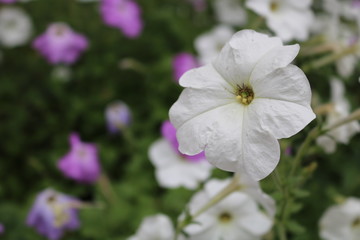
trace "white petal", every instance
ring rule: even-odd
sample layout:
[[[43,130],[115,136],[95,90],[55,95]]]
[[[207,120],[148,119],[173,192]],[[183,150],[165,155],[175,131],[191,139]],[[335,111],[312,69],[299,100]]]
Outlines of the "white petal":
[[[194,189],[198,186],[200,182],[206,180],[209,176],[211,172],[212,166],[205,160],[197,162],[190,162],[183,158],[178,154],[174,150],[170,144],[166,140],[162,139],[155,142],[150,148],[149,155],[150,159],[156,168],[156,177],[158,182],[160,186],[168,188],[176,188],[182,186],[189,189]]]
[[[326,135],[322,135],[324,136],[321,136],[316,139],[316,143],[323,148],[324,151],[329,154],[335,152],[336,148],[336,144],[335,140],[330,137]]]
[[[236,102],[229,103],[229,101],[225,99],[219,105],[214,99],[214,105],[216,106],[207,107],[201,111],[206,104],[200,105],[204,101],[200,98],[198,103],[196,103],[196,94],[200,94],[201,98],[201,92],[194,94],[192,89],[185,89],[180,97],[179,101],[173,105],[170,111],[170,119],[177,128],[177,136],[179,143],[179,149],[183,154],[193,155],[199,153],[208,145],[213,145],[217,146],[219,141],[224,138],[231,139],[235,136],[241,140],[239,134],[242,128],[241,122],[242,120],[242,112],[243,106]],[[225,150],[232,151],[231,146],[225,148]],[[184,104],[180,103],[183,101],[188,101],[191,103]],[[227,161],[233,161],[230,157]],[[227,143],[231,141],[220,141]],[[234,142],[228,145],[237,144]],[[189,95],[189,99],[185,97]],[[194,101],[194,105],[190,104]],[[220,155],[215,158],[222,156]]]
[[[304,11],[305,9],[310,7],[313,1],[314,0],[300,0],[302,1],[296,0],[288,0],[290,4],[297,8],[302,8]]]
[[[189,87],[199,89],[218,89],[222,90],[225,88],[229,88],[230,86],[223,78],[215,69],[212,64],[207,64],[207,65],[197,68],[192,69],[183,74],[179,81],[179,84],[183,87]]]
[[[253,213],[246,216],[244,216],[238,220],[238,224],[243,228],[247,230],[250,233],[255,236],[259,236],[263,235],[268,232],[271,228],[272,224],[272,222],[267,216],[262,213],[258,211],[257,212],[253,212]]]
[[[248,81],[250,75],[257,63],[271,50],[276,47],[282,46],[281,40],[276,37],[270,37],[264,34],[258,33],[252,30],[243,30],[234,34],[228,44],[223,48],[218,57],[214,62],[214,66],[223,78],[232,84],[232,86],[236,86]]]
[[[358,61],[356,57],[353,55],[348,55],[340,59],[336,62],[336,68],[339,74],[343,77],[349,77],[354,71],[356,65]]]
[[[164,139],[159,139],[150,146],[149,151],[149,158],[154,165],[158,168],[163,168],[174,165],[178,162],[178,156],[169,143]]]
[[[298,44],[293,44],[295,45],[281,46],[274,48],[262,57],[260,61],[257,63],[250,77],[250,82],[255,81],[255,82],[260,80],[258,79],[263,79],[266,75],[272,72],[276,69],[285,67],[291,63],[294,59],[298,53],[300,48]]]
[[[310,105],[311,97],[311,89],[308,80],[305,75],[301,69],[293,65],[288,65],[287,67],[281,68],[274,71],[263,78],[251,79],[251,85],[253,89],[255,94],[255,98],[267,98],[288,101],[300,104],[307,107]]]
[[[247,0],[246,3],[246,7],[250,8],[252,10],[262,16],[266,16],[271,13],[270,8],[270,0]]]
[[[280,157],[280,149],[278,141],[269,133],[254,127],[254,129],[249,129],[244,133],[243,156],[244,157],[242,161],[238,162],[238,166],[237,171],[243,174],[247,174],[250,177],[257,181],[262,179],[269,175],[273,171],[277,165],[279,161]],[[250,122],[248,119],[246,122]]]
[[[251,114],[251,118],[258,118],[258,120],[262,129],[271,133],[276,139],[287,138],[297,133],[301,130],[310,122],[315,118],[315,114],[312,111],[310,107],[306,107],[302,105],[296,103],[279,100],[270,99],[262,98],[256,98],[251,104],[249,108],[249,113]]]

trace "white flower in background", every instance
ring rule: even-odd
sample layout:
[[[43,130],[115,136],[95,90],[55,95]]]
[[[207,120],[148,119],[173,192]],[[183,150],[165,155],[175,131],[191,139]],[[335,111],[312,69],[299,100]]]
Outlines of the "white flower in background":
[[[237,26],[241,26],[247,23],[247,14],[245,10],[242,6],[239,0],[215,0],[214,5],[214,10],[218,20],[220,23],[232,25]]]
[[[140,226],[135,235],[127,239],[130,240],[172,240],[174,237],[174,231],[172,223],[170,219],[165,215],[161,214],[157,214],[157,215],[146,217],[142,222]]]
[[[32,32],[32,25],[31,21],[29,17],[22,9],[14,7],[4,7],[0,9],[0,45],[7,47],[14,47],[22,45],[28,42]]]
[[[201,35],[195,39],[195,48],[199,55],[199,61],[202,65],[210,63],[216,58],[222,48],[230,39],[234,33],[234,32],[231,27],[224,25],[220,25],[211,30],[211,31]]]
[[[201,153],[194,156],[189,156],[182,154],[178,151],[178,143],[176,139],[176,131],[169,121],[165,121],[162,126],[162,132],[163,138],[162,138],[151,145],[149,151],[149,158],[156,168],[155,175],[156,173],[156,178],[160,186],[168,188],[176,188],[182,186],[189,189],[194,189],[198,187],[199,183],[207,179],[210,176],[213,166],[206,161],[204,153]]]
[[[310,28],[313,23],[314,19],[314,15],[311,9],[312,0],[247,0],[246,6],[258,14],[264,17],[269,28],[273,31],[284,41],[289,41],[295,39],[301,41],[308,40]]]
[[[360,240],[360,200],[356,198],[350,197],[341,204],[328,208],[320,220],[320,235],[323,240]]]
[[[326,0],[324,1],[323,2],[323,7],[325,11],[333,15],[341,16],[348,20],[355,20],[359,19],[360,11],[360,0]]]
[[[348,143],[351,137],[360,131],[360,126],[358,121],[354,121],[330,131],[326,135],[320,136],[317,140],[317,144],[323,148],[325,152],[330,153],[335,152],[337,142],[345,144],[349,144]],[[336,79],[331,79],[331,100],[333,104],[333,109],[329,113],[326,120],[326,126],[331,125],[340,120],[346,117],[350,114],[350,105],[348,101],[345,96],[345,89],[344,85],[340,80]]]
[[[307,79],[302,70],[290,63],[298,53],[299,45],[284,46],[278,37],[269,37],[251,30],[244,30],[235,34],[225,46],[216,60],[211,64],[191,70],[185,73],[180,80],[180,85],[185,88],[177,101],[170,109],[170,120],[177,129],[177,137],[180,145],[179,149],[183,154],[193,155],[205,150],[207,160],[220,169],[247,174],[256,181],[265,177],[273,171],[279,161],[280,153],[278,139],[290,137],[305,127],[315,116],[310,106],[311,90]]]
[[[314,26],[312,30],[316,33],[324,36],[325,43],[331,46],[331,50],[336,53],[341,53],[352,47],[356,48],[353,52],[348,54],[336,61],[336,68],[338,73],[343,77],[349,77],[353,72],[359,60],[360,56],[360,26],[357,26],[354,21],[352,25],[348,23],[343,23],[340,18],[341,3],[333,0],[331,1],[326,1],[327,5],[326,4],[325,9],[329,8],[329,12],[331,8],[330,15],[321,15],[317,16]]]
[[[260,240],[262,236],[268,232],[273,224],[271,218],[261,211],[258,205],[250,196],[243,192],[238,191],[233,193],[194,219],[196,223],[188,225],[184,230],[189,236],[188,240],[240,240]],[[213,179],[206,183],[203,190],[195,194],[193,198],[190,200],[189,207],[190,213],[193,214],[206,204],[230,182],[230,179],[224,180],[217,180]]]
[[[65,82],[71,81],[70,80],[72,76],[72,72],[70,67],[65,65],[58,65],[54,67],[51,73],[51,77],[56,81]]]

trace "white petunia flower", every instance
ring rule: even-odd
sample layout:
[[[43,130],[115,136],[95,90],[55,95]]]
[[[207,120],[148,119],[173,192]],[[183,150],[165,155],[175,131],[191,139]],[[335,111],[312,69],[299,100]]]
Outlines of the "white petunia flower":
[[[213,166],[207,162],[203,153],[193,156],[189,156],[182,154],[178,151],[178,143],[176,139],[176,131],[169,121],[165,121],[162,126],[162,132],[163,138],[157,141],[150,146],[149,157],[156,169],[155,174],[156,174],[156,178],[160,186],[167,188],[176,188],[182,186],[189,189],[193,189],[197,188],[199,184],[210,176]]]
[[[314,15],[310,8],[313,0],[247,0],[246,6],[258,14],[264,17],[269,28],[273,31],[284,41],[289,41],[295,39],[301,41],[307,40],[309,35],[310,28],[313,23]]]
[[[272,223],[271,218],[261,211],[255,201],[250,196],[243,192],[238,191],[233,193],[200,215],[195,219],[195,223],[188,225],[184,230],[189,236],[188,240],[239,240],[258,240],[271,229]],[[189,203],[189,209],[191,214],[193,214],[206,204],[230,182],[230,180],[217,180],[213,179],[206,184],[201,192],[196,193]]]
[[[28,42],[32,32],[32,24],[30,19],[28,15],[24,11],[19,8],[13,7],[4,7],[0,9],[0,45],[7,47],[14,47],[22,45]]]
[[[229,40],[235,32],[229,26],[223,25],[219,25],[209,32],[206,33],[201,35],[195,39],[195,48],[197,51],[199,55],[199,61],[202,65],[210,63],[216,58],[222,48]]]
[[[214,10],[218,20],[220,23],[232,25],[237,26],[241,26],[247,23],[247,13],[238,0],[215,0],[214,5]]]
[[[300,49],[298,45],[284,46],[278,37],[269,37],[251,30],[244,30],[235,34],[225,46],[216,60],[211,64],[191,70],[184,74],[180,80],[180,85],[185,87],[177,102],[170,108],[170,120],[177,129],[177,137],[180,145],[179,149],[183,154],[194,155],[204,150],[208,161],[219,168],[228,171],[244,173],[256,180],[262,179],[272,172],[278,163],[280,156],[278,139],[290,137],[305,127],[315,116],[310,106],[311,94],[309,83],[302,70],[290,63],[295,57]]]
[[[358,121],[353,121],[347,124],[330,131],[326,135],[320,136],[317,140],[317,144],[323,148],[325,152],[330,153],[335,152],[337,142],[345,144],[349,144],[348,143],[351,137],[360,131],[360,126]],[[334,106],[333,109],[329,113],[326,120],[327,120],[326,125],[328,126],[333,124],[346,117],[350,114],[350,105],[345,96],[345,91],[344,84],[340,80],[336,79],[331,79],[331,100]]]
[[[326,210],[326,211],[320,220],[320,235],[323,240],[360,240],[360,200],[356,198],[351,197],[339,205],[333,206]]]
[[[132,236],[127,240],[172,240],[174,237],[174,231],[172,223],[170,219],[166,215],[160,214],[158,214],[153,216],[147,217],[142,221],[141,225],[134,236]]]
[[[359,30],[351,28],[351,26],[347,24],[342,23],[338,15],[334,14],[335,15],[319,15],[316,19],[314,26],[312,29],[313,32],[323,35],[325,43],[330,47],[332,47],[328,49],[336,53],[341,53],[352,47],[358,47],[353,52],[346,55],[336,61],[336,68],[338,73],[343,77],[349,77],[353,72],[360,56],[360,28]]]

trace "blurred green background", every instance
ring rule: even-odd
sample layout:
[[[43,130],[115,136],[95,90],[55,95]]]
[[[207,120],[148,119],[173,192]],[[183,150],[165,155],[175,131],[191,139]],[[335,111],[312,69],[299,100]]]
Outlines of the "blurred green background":
[[[5,225],[6,231],[0,239],[19,240],[45,239],[25,224],[25,219],[37,193],[49,187],[84,200],[104,203],[104,208],[80,210],[82,228],[67,234],[63,239],[70,240],[91,239],[120,240],[134,234],[143,217],[160,212],[164,213],[176,220],[193,193],[185,189],[166,190],[159,187],[154,176],[154,169],[148,158],[147,152],[151,143],[160,137],[159,129],[162,122],[168,118],[168,110],[178,97],[182,88],[173,80],[171,62],[175,54],[184,51],[195,53],[193,42],[198,35],[212,28],[216,23],[211,3],[205,11],[196,13],[188,2],[177,0],[137,0],[143,11],[144,31],[138,39],[127,39],[119,30],[106,26],[101,19],[97,3],[81,3],[74,0],[35,0],[28,3],[14,4],[25,10],[31,17],[34,28],[33,38],[44,32],[48,24],[61,21],[67,23],[76,31],[85,35],[90,42],[90,46],[77,63],[71,66],[71,77],[69,82],[60,81],[52,76],[53,66],[49,65],[29,44],[11,49],[2,48],[3,59],[0,65],[0,153],[0,221]],[[318,166],[311,179],[305,184],[302,203],[295,216],[297,224],[293,223],[290,227],[294,233],[290,239],[318,239],[318,220],[326,208],[334,203],[334,197],[339,195],[360,197],[360,136],[355,136],[349,145],[338,145],[338,151],[331,155],[324,154],[316,145],[311,148],[304,164],[317,162]],[[71,132],[78,132],[84,141],[97,143],[99,149],[102,168],[110,179],[117,196],[117,204],[108,204],[101,194],[97,185],[81,185],[65,178],[56,167],[57,160],[69,151],[68,136]],[[133,114],[133,122],[123,135],[111,135],[107,133],[104,115],[106,104],[119,99],[128,104]],[[329,78],[336,73],[332,65],[307,74],[312,88],[325,103],[329,100]],[[348,90],[348,96],[354,107],[360,106],[359,84],[356,77],[344,81]],[[295,151],[308,132],[307,129],[286,142]],[[281,201],[269,177],[263,181],[264,190]],[[142,68],[123,69],[121,62],[130,59],[137,62]],[[224,178],[231,175],[216,169],[213,176]],[[308,59],[297,59],[300,66]],[[360,76],[359,67],[353,76]],[[287,171],[286,167],[280,168],[280,173]],[[281,161],[292,161],[286,157]]]

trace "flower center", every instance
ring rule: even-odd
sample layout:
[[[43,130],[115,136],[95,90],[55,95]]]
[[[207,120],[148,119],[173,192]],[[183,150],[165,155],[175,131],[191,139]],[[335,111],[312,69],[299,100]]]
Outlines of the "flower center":
[[[219,221],[222,223],[227,223],[231,221],[232,219],[231,213],[230,215],[228,212],[226,212],[222,213],[219,217]]]
[[[270,6],[270,10],[273,12],[275,12],[279,10],[279,3],[276,1],[271,1]]]
[[[67,211],[67,207],[63,204],[57,202],[56,197],[56,195],[51,195],[47,200],[48,203],[54,215],[54,226],[57,227],[61,227],[68,222],[70,217]]]
[[[360,217],[357,217],[352,223],[352,228],[360,228]]]
[[[237,85],[237,88],[235,93],[236,97],[236,100],[244,105],[249,105],[252,101],[254,98],[254,93],[251,87],[244,84],[241,86]]]

